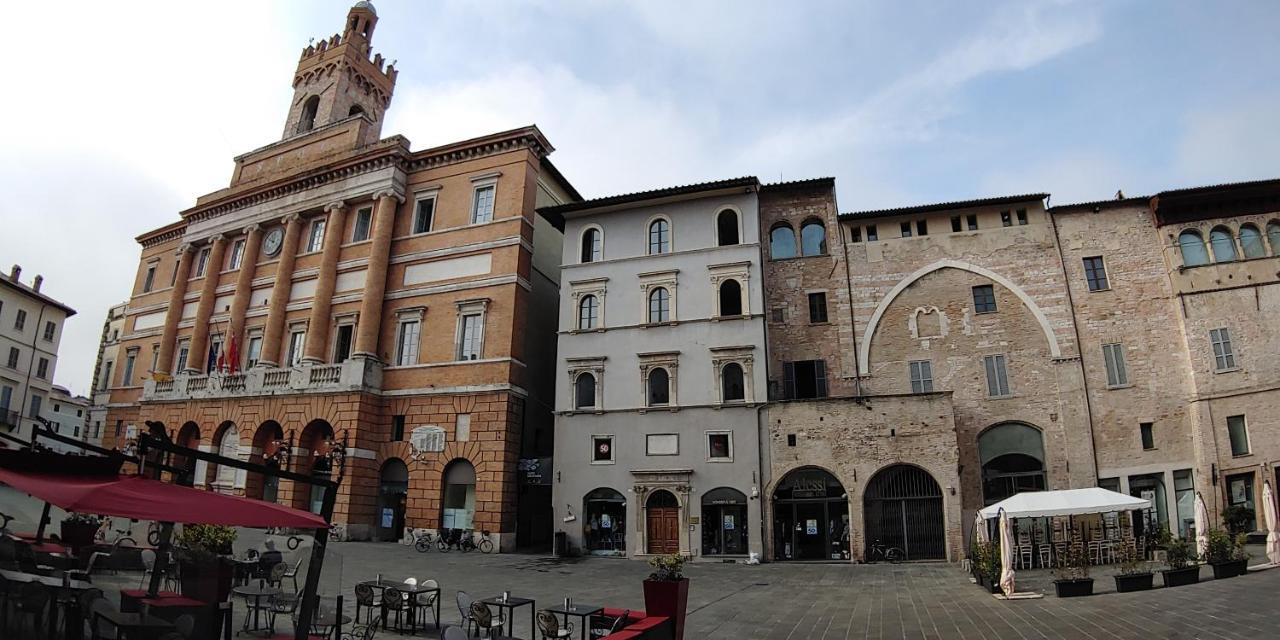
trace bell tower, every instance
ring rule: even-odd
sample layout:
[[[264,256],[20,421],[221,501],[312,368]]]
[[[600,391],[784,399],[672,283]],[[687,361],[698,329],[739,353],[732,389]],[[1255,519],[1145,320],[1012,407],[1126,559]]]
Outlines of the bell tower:
[[[397,74],[393,64],[384,65],[383,55],[372,53],[372,38],[378,19],[374,5],[366,0],[362,0],[350,8],[343,32],[307,46],[302,52],[293,81],[295,91],[282,137],[287,139],[329,124],[355,117],[364,117],[372,122],[366,141],[379,139],[383,118],[390,104]]]

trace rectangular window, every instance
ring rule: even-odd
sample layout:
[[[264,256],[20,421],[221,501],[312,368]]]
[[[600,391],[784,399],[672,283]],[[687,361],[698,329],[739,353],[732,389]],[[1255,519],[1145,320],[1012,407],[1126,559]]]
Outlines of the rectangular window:
[[[150,292],[153,288],[156,269],[156,265],[152,264],[147,267],[146,274],[144,280],[142,291],[144,293]]]
[[[1028,222],[1027,209],[1018,209],[1016,212],[1016,217],[1018,225],[1026,225]]]
[[[41,412],[43,397],[34,394],[31,398],[29,408],[29,417],[34,418],[39,417]]]
[[[462,442],[466,442],[470,440],[471,414],[467,413],[457,414],[455,418],[455,441]]]
[[[42,379],[48,379],[49,360],[47,358],[41,357],[38,361],[36,377]]]
[[[333,363],[339,363],[344,362],[350,358],[353,339],[354,325],[348,324],[338,326],[335,341]]]
[[[861,228],[857,226],[851,226],[850,229],[850,242],[857,243],[861,242]]]
[[[825,360],[809,360],[807,361],[784,362],[784,379],[783,383],[785,398],[790,399],[823,398],[828,395]]]
[[[646,455],[654,456],[659,455],[678,455],[679,451],[678,442],[678,434],[648,434],[646,437]]]
[[[787,447],[793,447],[797,446],[797,438],[795,434],[787,434]]]
[[[210,249],[206,247],[199,251],[197,260],[195,277],[199,278],[204,276],[206,272],[208,260],[210,255]]]
[[[1109,289],[1109,285],[1106,272],[1104,261],[1101,256],[1083,258],[1085,273],[1089,291],[1100,291]]]
[[[912,393],[929,393],[933,391],[933,383],[931,367],[931,361],[927,360],[909,362],[909,371]]]
[[[922,219],[916,222],[916,233],[920,236],[924,236],[928,234],[927,221]]]
[[[18,309],[15,318],[14,329],[17,331],[23,331],[25,327],[25,323],[27,315],[26,310]]]
[[[1010,395],[1010,391],[1007,377],[1005,355],[990,355],[984,357],[984,365],[987,379],[988,393],[989,397],[1001,397]]]
[[[174,268],[171,277],[171,281],[170,286],[175,286],[179,271],[180,261],[175,261]]]
[[[404,440],[406,415],[393,415],[391,440],[397,442]]]
[[[912,236],[912,230],[911,223],[908,221],[900,223],[900,227],[901,237],[906,238]]]
[[[1236,369],[1236,362],[1233,348],[1229,332],[1227,328],[1220,328],[1210,330],[1211,341],[1215,359],[1215,371],[1226,371]]]
[[[104,368],[102,378],[99,382],[99,389],[105,391],[110,388],[112,382],[111,377],[114,362],[110,361],[106,361]]]
[[[401,366],[417,364],[418,358],[420,327],[419,320],[401,322],[398,327],[396,363]]]
[[[7,360],[7,366],[12,369],[16,369],[17,368],[20,355],[20,350],[15,347],[10,347]]]
[[[362,208],[357,212],[354,224],[352,242],[359,242],[368,240],[370,236],[372,217],[372,208]]]
[[[966,216],[967,226],[968,230],[978,230],[978,222],[976,214],[970,214]]]
[[[433,222],[435,201],[435,196],[416,201],[415,211],[413,225],[413,234],[419,234],[431,231]]]
[[[1227,425],[1229,434],[1231,450],[1233,456],[1242,456],[1250,453],[1250,446],[1247,427],[1246,420],[1244,415],[1228,416]]]
[[[975,313],[988,313],[995,312],[997,309],[993,285],[980,285],[972,287],[972,291]]]
[[[123,377],[122,386],[129,386],[132,380],[136,359],[136,353],[129,353],[126,357],[125,367],[123,373]]]
[[[254,367],[260,361],[263,338],[260,336],[254,336],[249,339],[246,351],[247,361],[247,368]]]
[[[206,366],[205,370],[207,374],[218,370],[218,360],[220,355],[222,355],[222,341],[221,337],[209,337],[209,351],[207,355]]]
[[[720,461],[731,461],[733,458],[731,433],[727,432],[712,432],[707,434],[707,456],[709,460]]]
[[[866,237],[868,242],[878,241],[878,237],[876,225],[866,225]]]
[[[1141,443],[1143,450],[1151,450],[1155,449],[1153,429],[1153,423],[1146,422],[1144,423],[1140,423],[1140,433]]]
[[[1112,388],[1123,386],[1128,384],[1126,363],[1122,344],[1116,343],[1112,344],[1106,344],[1102,346],[1107,376],[1107,386]]]
[[[825,292],[815,292],[808,294],[809,319],[811,324],[825,323],[828,322],[827,300]]]
[[[180,373],[187,368],[189,353],[189,346],[184,343],[179,348],[177,356],[177,360],[174,373]]]
[[[487,185],[475,189],[473,199],[472,223],[475,224],[493,221],[494,209],[495,185]]]
[[[47,342],[52,342],[56,333],[56,324],[51,321],[46,321],[44,328],[43,340]]]
[[[602,463],[614,463],[613,436],[609,435],[593,435],[591,439],[592,443],[592,448],[591,461],[593,464]]]
[[[458,360],[476,360],[481,358],[481,354],[483,331],[482,316],[478,314],[468,314],[463,316],[461,324],[461,337],[458,356]]]
[[[1012,219],[1011,212],[1006,210],[1000,212],[1002,227],[1008,227],[1012,226]]]
[[[951,226],[953,232],[959,232],[963,230],[962,224],[962,220],[960,216],[951,216]]]
[[[307,252],[316,252],[322,249],[325,231],[326,222],[323,220],[315,220],[312,224],[310,230],[307,247]]]
[[[10,410],[13,392],[13,388],[8,386],[0,386],[0,412],[5,412]]]
[[[241,267],[245,248],[245,239],[238,239],[233,242],[228,263],[228,270],[236,270]]]
[[[287,363],[292,367],[299,364],[304,353],[305,343],[305,331],[295,331],[290,333],[290,338]]]

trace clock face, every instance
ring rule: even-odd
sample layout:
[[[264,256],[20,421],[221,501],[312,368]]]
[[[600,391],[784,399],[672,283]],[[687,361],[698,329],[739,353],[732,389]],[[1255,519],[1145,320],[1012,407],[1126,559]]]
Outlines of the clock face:
[[[281,249],[283,237],[283,230],[279,228],[275,228],[268,232],[263,241],[263,250],[266,255],[271,256],[277,255]]]

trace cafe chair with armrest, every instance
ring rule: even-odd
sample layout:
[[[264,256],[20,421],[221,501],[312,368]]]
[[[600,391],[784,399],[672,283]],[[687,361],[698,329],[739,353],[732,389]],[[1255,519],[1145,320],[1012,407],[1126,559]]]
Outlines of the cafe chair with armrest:
[[[473,600],[465,591],[458,591],[456,594],[456,604],[460,615],[461,623],[464,627],[468,635],[474,623],[471,614],[471,607]]]
[[[89,611],[90,638],[93,640],[116,640],[118,637],[118,632],[116,628],[109,623],[103,623],[97,614],[99,612],[106,614],[110,614],[115,612],[114,606],[104,597],[100,597],[94,600]]]
[[[297,578],[303,558],[299,557],[292,567],[287,566],[281,578],[281,583],[283,579],[290,579],[293,585],[294,591],[297,592],[298,588]]]
[[[461,627],[452,625],[444,628],[441,636],[441,640],[469,640],[469,636],[466,630]]]
[[[279,588],[288,569],[288,567],[285,563],[281,562],[272,566],[266,579],[268,585]]]
[[[440,621],[437,619],[434,606],[438,598],[438,592],[424,592],[416,594],[416,606],[426,611],[430,612],[433,618],[433,622],[438,626]],[[422,582],[422,586],[429,588],[438,588],[437,580],[429,579]]]
[[[381,623],[381,616],[374,616],[367,625],[359,625],[353,626],[351,630],[341,633],[339,640],[373,640],[374,637]]]
[[[489,638],[493,637],[494,629],[501,629],[505,624],[505,619],[501,616],[494,616],[492,612],[487,605],[481,602],[473,602],[471,606],[471,617],[478,630],[484,631],[484,637]]]
[[[570,637],[573,632],[573,624],[565,622],[562,627],[561,621],[551,612],[547,610],[542,610],[537,612],[537,624],[542,636],[543,640],[556,640]]]
[[[106,565],[110,558],[110,554],[105,552],[93,552],[90,556],[88,562],[83,570],[70,570],[66,572],[70,579],[91,582],[91,577],[94,571],[100,567]]]
[[[388,587],[383,589],[382,596],[382,603],[389,618],[393,613],[395,617],[395,623],[394,627],[397,632],[403,632],[403,618],[405,610],[407,607],[407,595],[394,587]]]
[[[280,594],[275,596],[271,597],[267,605],[268,625],[271,633],[274,634],[277,616],[282,615],[286,615],[291,617],[295,616],[301,600],[299,594]]]

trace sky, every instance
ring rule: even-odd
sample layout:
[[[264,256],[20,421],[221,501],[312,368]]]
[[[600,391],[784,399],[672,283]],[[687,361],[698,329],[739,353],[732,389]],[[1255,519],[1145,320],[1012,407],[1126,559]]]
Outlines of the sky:
[[[599,0],[376,0],[379,19],[373,46],[401,70],[382,135],[404,134],[416,150],[529,124],[537,124],[557,149],[551,159],[586,198],[751,174],[767,182],[834,175],[841,212],[1019,193],[1051,192],[1051,205],[1153,193],[1165,189],[1280,176],[1280,3],[1107,0],[776,2],[699,0],[614,2]],[[21,263],[24,281],[43,273],[44,291],[80,311],[65,328],[54,382],[87,394],[106,310],[129,296],[140,252],[135,236],[175,220],[200,195],[227,186],[235,156],[280,139],[290,99],[292,72],[307,41],[339,32],[350,3],[344,0],[178,2],[153,0],[27,3],[22,21],[9,20],[0,48],[8,60],[0,118],[0,272]]]

